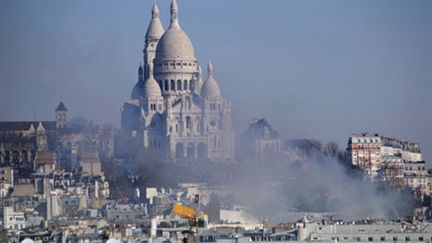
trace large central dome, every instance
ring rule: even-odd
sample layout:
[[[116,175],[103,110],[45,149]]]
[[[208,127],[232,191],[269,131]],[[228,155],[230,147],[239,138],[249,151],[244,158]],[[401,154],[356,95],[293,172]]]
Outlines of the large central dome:
[[[171,26],[164,34],[161,38],[157,46],[156,53],[156,61],[175,60],[187,60],[189,61],[196,60],[195,55],[194,49],[190,39],[184,31],[178,26]]]
[[[171,7],[171,22],[169,27],[167,31],[163,35],[159,41],[156,51],[156,61],[158,62],[162,61],[175,60],[196,61],[194,49],[192,43],[190,39],[187,35],[181,28],[178,22],[178,9],[176,1],[173,1]]]

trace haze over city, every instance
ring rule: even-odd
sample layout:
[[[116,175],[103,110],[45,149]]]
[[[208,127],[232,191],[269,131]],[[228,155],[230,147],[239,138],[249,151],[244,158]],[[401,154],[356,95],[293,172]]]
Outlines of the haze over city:
[[[0,3],[0,242],[26,243],[43,242],[98,242],[211,243],[244,242],[264,243],[279,242],[432,242],[432,2],[424,0],[305,1],[259,0],[238,1],[180,0],[7,1]]]
[[[221,88],[234,105],[234,126],[241,130],[251,118],[266,117],[287,137],[313,137],[336,141],[341,145],[346,145],[346,138],[350,133],[363,131],[378,132],[420,142],[426,161],[432,160],[432,94],[432,54],[431,1],[416,1],[414,5],[407,1],[326,1],[316,2],[294,1],[180,1],[182,11],[179,17],[195,45],[198,60],[204,67],[207,61],[213,61]],[[1,1],[0,6],[0,82],[1,121],[27,119],[46,120],[51,118],[56,104],[61,100],[67,104],[73,116],[83,116],[95,121],[119,124],[121,103],[130,95],[130,88],[136,81],[136,71],[142,59],[141,54],[152,1],[69,1]],[[160,12],[163,26],[168,26],[169,12]],[[162,9],[167,9],[170,1],[157,1]]]

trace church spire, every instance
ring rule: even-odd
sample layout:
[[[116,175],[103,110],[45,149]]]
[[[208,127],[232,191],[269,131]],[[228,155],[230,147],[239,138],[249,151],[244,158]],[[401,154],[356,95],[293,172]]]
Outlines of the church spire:
[[[179,27],[178,16],[178,8],[176,0],[172,0],[171,7],[171,26],[169,27],[174,26]]]
[[[153,5],[152,12],[152,18],[155,19],[155,18],[159,18],[159,11],[158,7],[156,3],[156,0]]]
[[[159,10],[157,5],[155,1],[152,10],[152,18],[150,22],[149,26],[146,33],[146,38],[155,38],[159,39],[163,34],[164,33],[164,29],[160,21],[159,16]]]

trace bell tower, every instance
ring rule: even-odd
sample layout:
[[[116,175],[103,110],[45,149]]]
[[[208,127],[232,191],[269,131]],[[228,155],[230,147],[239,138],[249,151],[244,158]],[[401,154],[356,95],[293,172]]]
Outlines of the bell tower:
[[[68,110],[62,102],[61,101],[55,110],[56,118],[56,128],[58,129],[62,129],[66,128],[68,121]]]
[[[147,80],[149,77],[149,65],[153,65],[153,61],[155,57],[156,53],[156,48],[159,41],[164,32],[164,29],[159,18],[159,10],[155,2],[152,11],[152,18],[145,36],[145,46],[143,51],[144,57],[144,67],[145,71],[143,80]]]

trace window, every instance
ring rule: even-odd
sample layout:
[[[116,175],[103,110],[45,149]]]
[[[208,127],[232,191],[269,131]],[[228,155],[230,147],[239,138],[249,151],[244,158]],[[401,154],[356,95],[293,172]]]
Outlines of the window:
[[[164,90],[167,91],[169,90],[168,84],[168,80],[165,80],[164,83]]]
[[[173,80],[171,80],[171,91],[175,91],[175,81]]]
[[[192,124],[192,120],[190,116],[187,116],[186,119],[186,128],[188,129],[192,129],[193,128]]]
[[[181,80],[177,80],[177,90],[182,90],[182,81]]]
[[[188,81],[186,80],[184,80],[184,83],[183,90],[187,90],[188,88]]]

